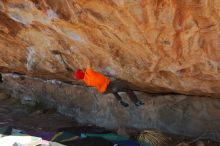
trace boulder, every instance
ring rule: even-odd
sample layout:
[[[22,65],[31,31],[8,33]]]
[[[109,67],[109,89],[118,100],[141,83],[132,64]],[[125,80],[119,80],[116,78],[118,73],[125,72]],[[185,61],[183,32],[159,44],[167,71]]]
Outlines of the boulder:
[[[51,50],[57,50],[61,52],[68,65],[74,69],[79,68],[85,68],[91,66],[96,70],[108,75],[125,80],[135,85],[134,89],[141,91],[157,93],[176,93],[192,95],[215,97],[220,97],[220,53],[219,49],[220,45],[219,35],[220,11],[220,2],[216,0],[187,1],[173,0],[174,1],[165,0],[69,0],[3,0],[0,4],[0,72],[17,72],[25,74],[29,76],[45,78],[46,79],[73,80],[72,74],[66,73],[65,68],[60,57],[51,53]]]
[[[4,82],[0,86],[0,90],[3,90],[11,95],[13,97],[21,98],[22,103],[27,104],[33,104],[37,102],[43,103],[49,107],[56,108],[59,112],[76,120],[82,124],[92,124],[111,129],[125,128],[130,129],[157,129],[169,133],[197,137],[202,135],[203,138],[209,138],[219,140],[220,138],[220,100],[216,98],[202,97],[172,94],[163,95],[157,94],[151,94],[136,92],[136,94],[141,100],[145,102],[145,105],[137,107],[133,104],[123,92],[120,93],[124,100],[131,105],[127,108],[122,106],[112,94],[105,94],[105,95],[98,93],[96,89],[87,87],[80,85],[73,85],[54,80],[44,80],[36,78],[32,78],[27,76],[19,76],[11,74],[4,74],[3,76]]]

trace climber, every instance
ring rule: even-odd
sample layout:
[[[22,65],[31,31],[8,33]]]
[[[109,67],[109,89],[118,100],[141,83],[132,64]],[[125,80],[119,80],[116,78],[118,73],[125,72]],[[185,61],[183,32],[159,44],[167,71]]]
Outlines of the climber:
[[[124,107],[128,107],[129,105],[128,103],[124,102],[118,92],[126,92],[129,97],[133,103],[137,106],[144,105],[144,103],[137,98],[137,97],[127,84],[122,82],[123,81],[116,80],[110,81],[110,79],[104,75],[95,71],[91,70],[93,69],[89,67],[84,71],[80,69],[77,69],[74,74],[76,79],[78,80],[82,80],[84,81],[86,85],[96,87],[100,93],[107,94],[112,93],[117,99]],[[66,70],[70,72],[73,72],[74,70],[68,66],[68,65],[65,61],[61,52],[56,50],[51,50],[52,53],[60,56],[61,60],[65,66]]]
[[[117,99],[124,107],[128,107],[129,105],[128,103],[124,102],[118,92],[126,92],[129,97],[133,103],[137,106],[143,105],[144,103],[137,98],[137,97],[127,84],[124,83],[118,80],[110,81],[110,79],[104,75],[100,73],[93,70],[91,69],[93,68],[88,68],[84,71],[79,69],[77,70],[76,70],[74,75],[77,80],[82,80],[84,81],[86,85],[96,87],[100,93],[106,94],[111,93],[117,98]]]

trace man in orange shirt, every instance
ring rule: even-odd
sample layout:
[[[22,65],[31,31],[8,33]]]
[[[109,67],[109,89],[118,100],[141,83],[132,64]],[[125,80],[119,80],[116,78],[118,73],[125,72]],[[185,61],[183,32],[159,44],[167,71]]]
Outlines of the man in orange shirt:
[[[118,92],[126,92],[129,97],[133,103],[137,106],[144,105],[144,103],[137,98],[137,97],[127,84],[123,83],[120,81],[118,80],[112,81],[111,82],[109,78],[102,74],[94,71],[90,68],[88,68],[84,71],[79,69],[75,71],[75,78],[78,80],[82,80],[84,81],[86,85],[94,87],[96,87],[100,93],[107,94],[112,93],[123,106],[128,107],[129,105],[128,103],[124,102]],[[73,69],[70,68],[66,62],[65,62],[61,52],[60,52],[56,50],[51,50],[52,53],[56,55],[60,55],[62,61],[65,66],[67,71],[73,72]]]
[[[83,80],[87,86],[89,86],[96,87],[100,93],[106,94],[111,93],[112,93],[123,106],[128,107],[129,105],[128,103],[124,102],[118,92],[126,92],[129,97],[133,103],[137,106],[143,105],[144,103],[139,100],[138,99],[137,97],[127,84],[123,84],[122,82],[117,80],[113,81],[110,81],[110,79],[104,75],[91,69],[92,68],[88,68],[84,71],[79,69],[74,74],[76,79],[79,80]]]

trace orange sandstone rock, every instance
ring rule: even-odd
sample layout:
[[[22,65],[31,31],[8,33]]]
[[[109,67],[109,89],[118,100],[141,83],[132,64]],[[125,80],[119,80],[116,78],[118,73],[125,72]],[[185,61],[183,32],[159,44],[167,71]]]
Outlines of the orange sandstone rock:
[[[54,78],[67,80],[73,77],[65,73],[65,68],[59,57],[52,54],[49,50],[58,50],[63,53],[67,63],[75,68],[84,68],[89,64],[96,70],[128,81],[134,84],[139,90],[162,93],[171,92],[193,95],[201,95],[213,97],[220,97],[220,22],[220,1],[216,0],[208,0],[194,1],[186,0],[184,1],[176,0],[90,0],[5,0],[0,2],[0,68],[1,72],[21,72],[33,76],[38,76],[46,78]]]

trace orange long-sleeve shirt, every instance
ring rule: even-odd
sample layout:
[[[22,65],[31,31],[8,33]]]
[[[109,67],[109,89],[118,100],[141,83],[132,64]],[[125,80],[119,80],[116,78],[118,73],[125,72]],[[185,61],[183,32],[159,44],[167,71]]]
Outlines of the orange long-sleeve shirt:
[[[110,81],[107,77],[100,73],[94,71],[90,68],[87,68],[85,72],[84,79],[83,79],[86,84],[86,85],[96,87],[100,93],[101,93],[105,92],[108,85]]]

